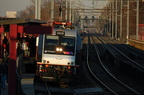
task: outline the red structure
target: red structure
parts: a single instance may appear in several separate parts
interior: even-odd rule
[[[0,58],[2,58],[2,34],[1,33],[5,32],[4,31],[4,28],[1,24],[0,30]]]
[[[144,42],[144,24],[139,24],[139,40],[143,40]]]
[[[64,22],[54,21],[53,24],[57,24],[58,26],[58,24],[63,25],[72,25],[72,23],[68,23]]]
[[[16,95],[16,90],[17,92],[16,85],[16,60],[17,58],[16,43],[18,35],[19,32],[21,38],[23,33],[35,34],[39,34],[44,33],[51,34],[52,32],[52,27],[50,26],[41,26],[41,24],[45,24],[46,22],[47,21],[43,21],[34,19],[20,19],[12,18],[14,19],[10,18],[0,18],[0,23],[2,26],[0,28],[0,37],[2,38],[3,35],[1,34],[5,32],[5,30],[10,30],[8,31],[9,33],[9,48],[10,46],[9,51],[9,65],[8,74],[9,72],[8,77],[8,84],[9,82],[8,89],[8,95]],[[2,41],[0,41],[0,45],[2,46]],[[0,51],[2,51],[1,49]],[[1,56],[0,58],[2,58]]]
[[[16,72],[15,74],[16,70],[16,46],[17,32],[17,25],[13,24],[11,24],[10,27],[10,45],[11,49],[10,47],[9,58],[10,58],[9,61],[9,66],[8,73],[9,71],[8,78],[8,84],[9,82],[8,91],[8,95],[10,95],[10,93],[13,93],[13,95],[16,95],[15,91],[16,89],[15,90],[16,86],[16,80],[15,82],[16,78]]]

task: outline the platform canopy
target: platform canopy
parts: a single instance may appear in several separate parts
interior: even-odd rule
[[[43,24],[47,23],[47,21],[35,19],[25,18],[0,18],[0,25],[4,25],[15,24]]]
[[[43,26],[43,24],[47,24],[49,22],[42,20],[35,19],[25,18],[0,18],[0,33],[4,32],[8,32],[10,31],[9,27],[10,28],[9,26],[13,24],[16,24],[18,27],[18,33],[20,33],[24,32],[30,34],[51,34],[52,32],[52,26]]]

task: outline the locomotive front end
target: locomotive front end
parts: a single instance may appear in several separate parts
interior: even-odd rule
[[[77,63],[76,60],[77,53],[76,48],[77,37],[72,35],[66,35],[65,31],[63,30],[57,30],[54,35],[44,35],[38,40],[40,41],[42,41],[38,43],[43,45],[41,46],[40,44],[39,49],[43,49],[41,50],[39,50],[39,61],[37,63],[37,74],[43,78],[44,79],[53,81],[54,80],[58,81],[57,80],[65,78],[70,79],[75,78],[72,76],[75,76],[77,71],[77,68],[80,66],[75,63]]]

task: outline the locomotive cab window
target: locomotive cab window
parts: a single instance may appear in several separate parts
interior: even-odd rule
[[[44,44],[45,42],[44,47],[44,53],[48,53],[53,54],[55,53],[55,48],[58,44],[58,41],[59,37],[57,36],[46,35],[45,37],[45,41]]]
[[[75,49],[75,37],[67,36],[60,36],[62,37],[58,36],[51,35],[47,35],[45,36],[44,53],[47,54],[55,54],[70,55],[74,55],[75,51],[74,53]],[[61,47],[62,52],[61,50],[60,54],[58,51],[57,53],[58,47]]]

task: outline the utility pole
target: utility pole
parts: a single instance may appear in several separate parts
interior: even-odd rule
[[[82,31],[83,31],[84,21],[85,20],[82,20],[84,16],[83,17],[83,13],[80,19],[80,23]]]
[[[138,36],[139,26],[139,0],[137,0],[137,4],[136,15],[136,40],[138,40]]]
[[[68,4],[67,0],[65,0],[66,4],[65,17],[66,23],[67,21],[67,15],[68,17],[67,13],[68,15],[67,7],[68,9],[68,5],[67,4]]]
[[[114,1],[112,1],[112,38],[114,38]]]
[[[115,37],[117,40],[117,33],[118,35],[117,30],[117,7],[118,9],[117,4],[117,0],[116,1],[116,5],[115,3],[116,8],[115,13]]]
[[[51,20],[53,23],[54,19],[54,0],[51,0]]]
[[[122,12],[123,7],[122,9],[123,5],[123,0],[121,0],[120,9],[120,39],[122,39],[122,27],[123,23],[122,25],[123,21],[122,23],[123,14],[123,10]]]
[[[71,23],[72,22],[71,17],[71,0],[69,0],[69,7],[70,5],[69,10],[69,22]]]
[[[129,4],[129,0],[127,2],[127,31],[126,40],[126,44],[130,43],[128,42],[129,36],[129,7],[130,9]]]
[[[74,23],[75,19],[75,12],[72,8],[74,7],[73,2],[72,0],[71,5],[71,22]]]
[[[109,6],[111,9],[110,11],[109,9],[109,15],[110,13],[109,18],[109,23],[110,21],[109,26],[109,32],[111,32],[112,28],[112,18],[111,20],[112,16],[111,18],[112,12],[112,8],[111,7],[112,5],[110,1]]]
[[[110,4],[111,11],[110,9],[111,13],[111,16],[110,14],[111,18],[110,20],[111,22],[110,26],[111,28],[110,27],[111,34],[111,38],[114,38],[114,10],[113,12],[114,8],[114,1],[111,1]]]
[[[41,19],[41,0],[35,0],[35,19]]]
[[[63,4],[62,0],[61,1],[59,10],[60,12],[60,21],[62,21],[62,5],[63,7],[62,2]]]

